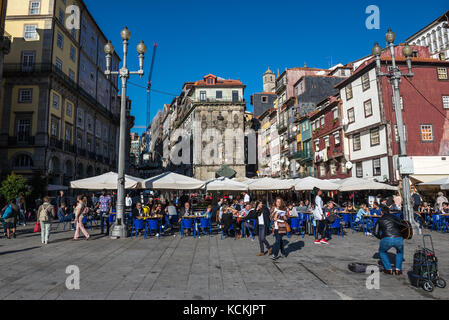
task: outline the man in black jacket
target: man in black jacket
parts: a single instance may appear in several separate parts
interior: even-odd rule
[[[404,250],[404,244],[400,229],[402,225],[402,221],[396,216],[390,213],[389,208],[385,206],[382,206],[381,211],[382,216],[376,223],[374,230],[374,236],[380,239],[379,254],[385,268],[384,272],[387,274],[391,274],[402,275],[402,270],[401,272]],[[397,252],[396,257],[395,270],[392,269],[387,252],[390,248],[395,248]]]

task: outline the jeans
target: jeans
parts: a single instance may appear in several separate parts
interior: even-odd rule
[[[44,222],[40,221],[41,231],[41,239],[42,243],[43,243],[47,244],[48,242],[50,232],[51,224],[48,222]]]
[[[388,256],[387,251],[392,248],[395,247],[397,252],[396,257],[396,261],[395,266],[396,270],[402,270],[402,264],[404,252],[404,245],[402,237],[397,237],[393,238],[389,236],[388,238],[384,238],[380,241],[379,252],[380,257],[384,266],[386,270],[392,270],[392,268]]]
[[[279,248],[280,250],[282,255],[285,255],[285,253],[283,241],[283,235],[279,234],[277,229],[276,231],[275,229],[274,233],[276,240],[275,244],[272,246],[274,247],[273,252],[273,256],[278,256],[279,252]]]
[[[328,226],[327,222],[324,220],[316,220],[316,224],[315,237],[316,240],[325,239],[326,237],[327,226]]]
[[[163,222],[165,219],[165,223],[163,223],[163,227],[166,231],[169,228],[171,228],[171,225],[170,220],[168,215],[164,215],[163,218]]]
[[[101,226],[101,234],[104,234],[104,228],[106,222],[107,231],[107,234],[109,234],[109,217],[106,212],[100,212]]]
[[[26,224],[26,220],[25,211],[22,209],[20,209],[20,213],[18,219],[19,225],[20,223],[20,219],[22,219],[22,223],[25,224]]]
[[[264,253],[264,244],[268,250],[270,246],[267,240],[266,241],[265,226],[263,225],[259,225],[259,235],[258,233],[260,248],[260,252],[263,253]]]

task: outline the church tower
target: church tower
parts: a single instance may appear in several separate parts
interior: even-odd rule
[[[275,74],[268,68],[266,72],[263,75],[263,91],[266,92],[274,92],[275,90]]]

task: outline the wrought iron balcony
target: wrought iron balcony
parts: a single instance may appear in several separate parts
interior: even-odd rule
[[[61,149],[62,151],[63,147],[63,143],[62,140],[57,139],[59,138],[54,137],[50,137],[50,147],[55,147],[53,148]]]
[[[35,145],[35,136],[9,136],[8,139],[8,146],[18,146],[31,145],[31,146]]]

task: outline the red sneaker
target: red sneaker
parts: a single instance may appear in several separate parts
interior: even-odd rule
[[[320,244],[320,240],[316,240],[315,239],[314,244]]]
[[[321,238],[320,243],[325,244],[327,245],[328,243],[325,239],[322,239]]]

